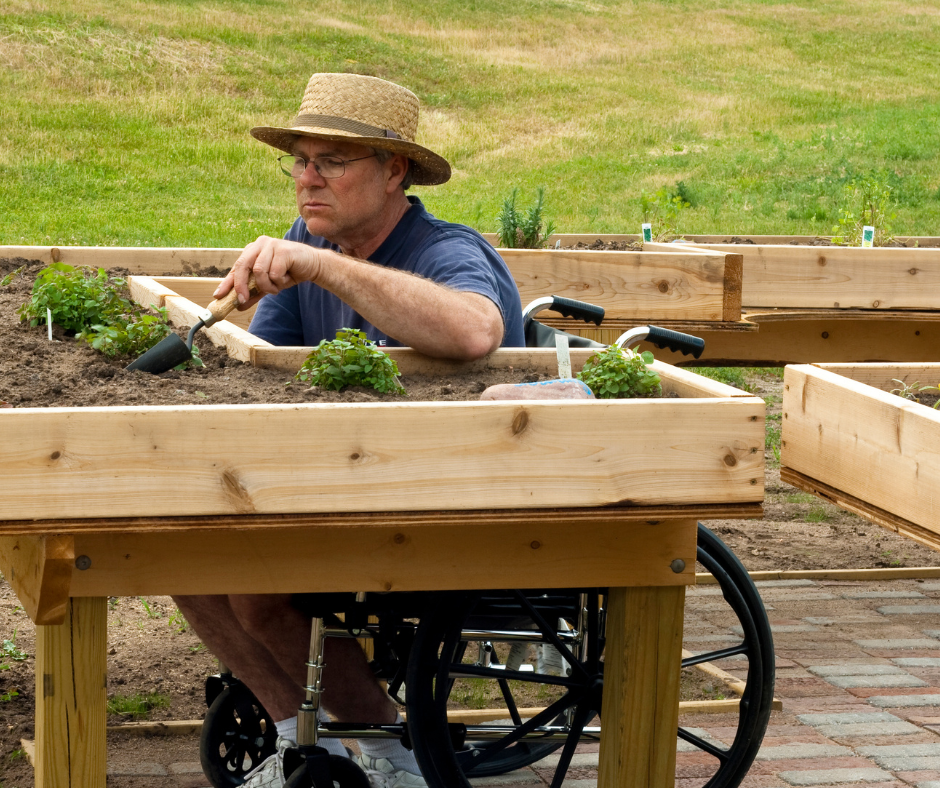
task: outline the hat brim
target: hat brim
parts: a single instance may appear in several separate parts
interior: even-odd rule
[[[439,185],[449,181],[451,174],[451,166],[444,158],[424,147],[412,142],[396,138],[362,136],[350,133],[343,133],[334,129],[322,129],[307,127],[284,128],[276,127],[256,127],[251,129],[250,134],[258,140],[287,153],[291,153],[294,141],[299,137],[306,137],[334,141],[350,142],[368,147],[385,150],[407,156],[412,162],[412,177],[414,185]]]

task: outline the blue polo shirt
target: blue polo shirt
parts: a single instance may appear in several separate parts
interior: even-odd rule
[[[504,261],[481,235],[469,227],[440,220],[429,214],[417,197],[408,196],[412,205],[389,236],[369,258],[370,262],[421,276],[459,291],[477,293],[488,297],[500,310],[504,324],[503,347],[521,347],[525,345],[519,292]],[[402,346],[401,342],[377,329],[332,293],[310,282],[301,282],[296,286],[260,300],[249,330],[255,335],[277,346],[317,346],[322,339],[333,340],[338,329],[347,327],[361,330],[379,346]],[[302,218],[298,218],[284,238],[320,248],[340,249],[321,237],[310,235]]]

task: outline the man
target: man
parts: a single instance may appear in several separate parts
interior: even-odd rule
[[[475,230],[435,219],[406,190],[411,184],[434,185],[448,181],[451,167],[442,157],[415,143],[419,100],[408,90],[380,79],[350,74],[314,74],[308,83],[298,116],[289,127],[258,127],[251,135],[285,153],[277,159],[282,170],[294,179],[299,217],[283,240],[263,236],[247,246],[214,295],[221,298],[234,287],[242,310],[260,300],[250,331],[276,345],[316,345],[343,327],[359,328],[378,344],[408,346],[432,356],[464,360],[478,359],[500,346],[524,346],[519,294],[503,261]],[[284,785],[281,754],[296,738],[296,712],[304,698],[310,620],[286,595],[177,597],[177,604],[205,644],[250,687],[278,724],[278,753],[249,775],[248,788]],[[351,639],[327,639],[322,706],[338,720],[389,724],[401,718],[373,676],[360,647]],[[362,740],[360,763],[376,787],[399,788],[425,786],[412,753],[396,741]],[[338,739],[319,740],[333,754],[347,755]],[[261,296],[249,294],[247,281],[253,273]]]

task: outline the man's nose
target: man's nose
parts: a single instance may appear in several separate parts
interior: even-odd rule
[[[308,161],[306,166],[301,176],[296,179],[299,184],[306,185],[322,185],[326,181],[317,170],[313,161]]]

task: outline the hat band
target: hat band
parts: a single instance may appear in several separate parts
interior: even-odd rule
[[[333,129],[339,131],[344,131],[366,137],[382,137],[394,139],[400,139],[399,135],[393,131],[373,126],[357,121],[341,117],[313,114],[299,114],[293,122],[293,128],[308,126]]]

